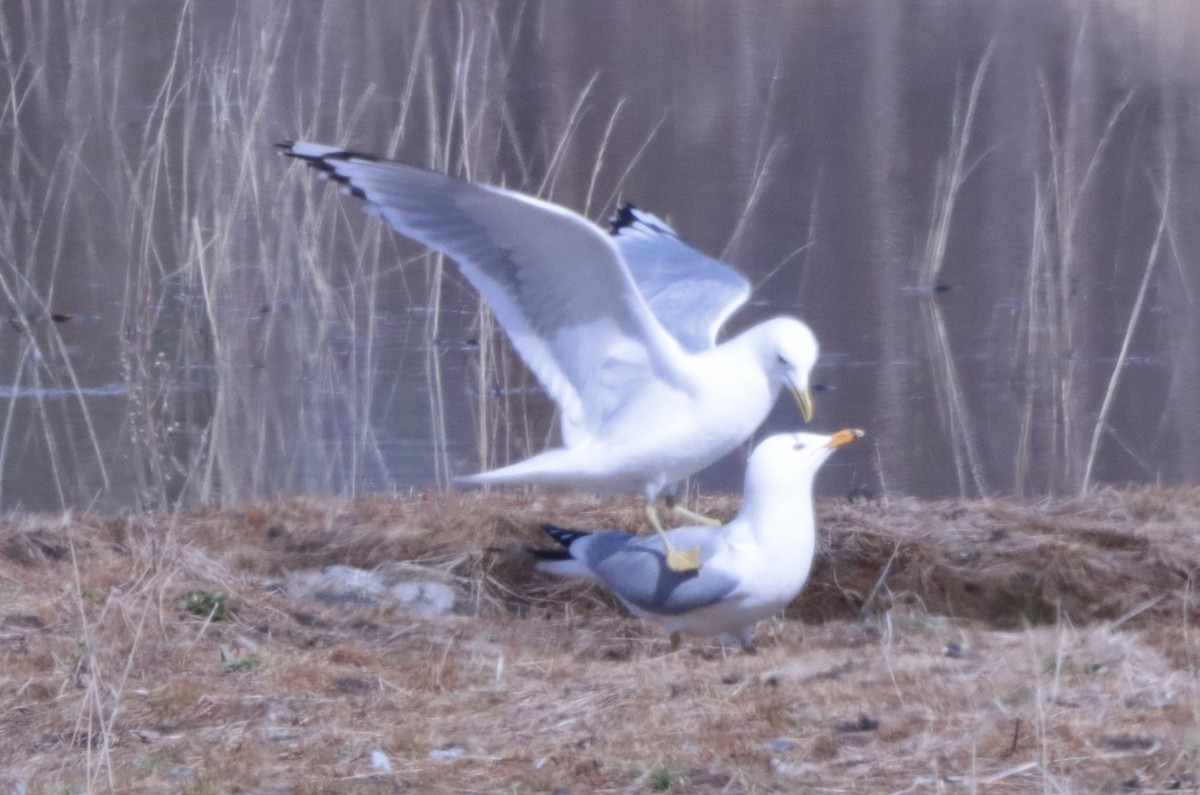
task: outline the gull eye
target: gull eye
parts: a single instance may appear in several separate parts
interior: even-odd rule
[[[783,354],[777,352],[777,362],[782,365],[788,366],[790,364]]]

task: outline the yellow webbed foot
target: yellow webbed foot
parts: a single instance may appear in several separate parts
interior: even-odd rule
[[[650,523],[661,538],[666,556],[666,564],[670,570],[678,572],[690,572],[697,571],[701,565],[700,551],[696,548],[688,550],[677,550],[667,537],[658,519],[656,511],[652,503],[647,503],[646,514]]]

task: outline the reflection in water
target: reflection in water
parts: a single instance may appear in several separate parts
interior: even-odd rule
[[[866,426],[869,438],[822,473],[827,493],[861,489],[923,495],[1068,493],[1106,483],[1200,480],[1200,355],[1198,246],[1200,58],[1191,40],[1200,10],[1194,3],[1071,2],[765,3],[712,7],[683,2],[409,2],[383,12],[334,4],[165,4],[126,0],[55,11],[37,4],[0,4],[0,45],[9,76],[0,129],[10,188],[0,194],[0,290],[16,323],[0,334],[0,506],[29,508],[161,506],[241,502],[284,491],[339,493],[445,485],[451,477],[523,458],[554,442],[554,412],[456,271],[270,155],[273,142],[294,136],[339,142],[479,180],[504,183],[603,218],[621,197],[668,218],[684,237],[749,274],[758,291],[731,334],[778,312],[803,316],[822,341],[816,428]],[[700,490],[737,489],[743,464],[735,455],[694,479]],[[795,407],[781,403],[763,432],[796,427]],[[37,318],[89,316],[88,322],[37,322]]]
[[[27,385],[14,387],[0,386],[0,399],[11,400],[21,399],[40,400],[48,400],[81,397],[87,398],[113,396],[124,396],[128,394],[128,388],[123,382],[92,387],[81,387],[77,388]]]
[[[921,301],[921,324],[928,339],[930,362],[933,374],[933,384],[941,425],[949,431],[948,438],[958,490],[964,494],[985,494],[989,492],[987,478],[975,438],[977,426],[970,415],[959,372],[950,344],[950,337],[940,308],[935,299],[931,297]]]

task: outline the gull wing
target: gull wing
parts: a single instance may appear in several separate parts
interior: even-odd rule
[[[287,154],[303,160],[347,186],[350,193],[369,202],[398,232],[456,260],[463,275],[483,294],[521,356],[561,409],[564,441],[569,447],[579,443],[623,405],[630,395],[649,380],[659,378],[683,385],[682,349],[651,312],[630,275],[613,238],[581,216],[562,207],[512,191],[469,182],[411,166],[322,145],[296,142],[281,145]]]
[[[729,266],[708,257],[684,243],[673,229],[656,216],[636,209],[632,204],[623,203],[610,221],[610,231],[643,297],[659,321],[687,351],[697,353],[715,346],[720,327],[750,297],[751,285],[742,275]]]
[[[698,571],[677,572],[667,568],[662,540],[656,536],[637,537],[618,531],[604,531],[583,536],[571,544],[570,553],[601,581],[626,602],[647,612],[659,615],[676,615],[690,612],[719,602],[733,592],[740,584],[734,577],[705,565],[714,553],[713,543],[724,528],[695,526],[677,528],[666,533],[677,548],[699,548],[701,552],[701,565]]]

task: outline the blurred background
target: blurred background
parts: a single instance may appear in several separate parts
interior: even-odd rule
[[[753,301],[730,322],[730,334],[776,313],[796,314],[811,324],[822,344],[814,428],[865,427],[869,438],[834,457],[819,479],[823,494],[905,494],[923,497],[1076,494],[1109,484],[1196,482],[1200,477],[1200,111],[1200,5],[1184,0],[960,0],[726,3],[610,1],[199,2],[68,0],[0,5],[0,161],[5,164],[0,220],[0,508],[178,509],[208,503],[235,505],[284,493],[337,494],[447,487],[451,478],[521,458],[557,442],[555,412],[454,266],[402,238],[302,167],[275,156],[274,143],[294,137],[345,146],[540,195],[603,223],[620,199],[665,217],[690,244],[739,268],[757,285]],[[744,450],[691,479],[702,493],[740,490]],[[800,427],[796,406],[782,400],[761,433]]]

